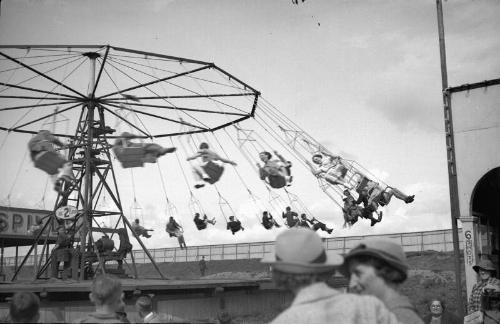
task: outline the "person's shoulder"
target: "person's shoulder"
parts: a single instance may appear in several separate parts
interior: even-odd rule
[[[81,318],[74,322],[75,323],[128,323],[125,321],[123,321],[118,318],[117,318],[115,314],[106,314],[90,313],[85,317]]]
[[[446,310],[445,310],[442,315],[443,317],[443,322],[446,323],[457,324],[462,322],[458,316],[458,315],[455,314]],[[425,322],[425,317],[424,320]]]

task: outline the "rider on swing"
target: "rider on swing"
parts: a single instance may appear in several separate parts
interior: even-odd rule
[[[278,228],[281,227],[276,221],[273,217],[268,211],[264,211],[263,213],[262,220],[262,224],[266,229],[270,229],[274,226]]]
[[[330,154],[326,152],[322,152],[313,155],[312,158],[313,163],[317,165],[317,167],[313,166],[309,161],[306,161],[314,175],[319,178],[323,178],[325,180],[329,183],[335,185],[341,185],[348,189],[351,189],[351,187],[345,179],[348,169],[344,165],[340,156],[335,156]]]
[[[291,210],[291,207],[287,206],[286,209],[286,211],[282,213],[282,217],[286,219],[286,225],[290,228],[294,227],[294,226],[298,225],[299,220],[298,218],[298,214],[294,211]]]
[[[121,149],[128,147],[140,147],[144,149],[145,155],[143,158],[153,161],[152,163],[156,163],[156,159],[168,153],[176,152],[176,147],[165,148],[158,144],[152,143],[136,143],[131,141],[132,139],[140,137],[138,136],[127,132],[123,132],[120,137],[116,139],[114,144],[113,149],[116,154]]]
[[[142,236],[146,238],[150,238],[152,236],[147,232],[150,231],[154,231],[151,229],[146,229],[142,226],[139,223],[139,219],[135,219],[134,223],[131,224],[132,231],[138,236]]]
[[[345,196],[343,199],[344,203],[343,209],[344,221],[345,221],[343,227],[345,228],[346,226],[350,227],[358,221],[359,217],[363,217],[363,208],[357,204],[356,200],[347,189],[343,192]]]
[[[73,183],[76,180],[72,171],[72,162],[67,161],[61,154],[55,153],[54,144],[62,148],[67,147],[63,143],[48,130],[40,130],[35,136],[30,139],[28,146],[32,161],[36,163],[41,160],[43,156],[49,152],[52,152],[56,154],[55,158],[53,162],[58,165],[49,165],[50,172],[45,168],[41,169],[48,173],[54,185],[54,189],[61,194],[62,190],[63,182]]]
[[[228,163],[236,166],[237,164],[233,161],[223,158],[213,151],[209,149],[209,145],[203,141],[199,147],[198,152],[194,155],[187,158],[187,162],[198,158],[202,158],[199,164],[193,164],[193,174],[196,181],[195,188],[201,188],[205,186],[204,181],[210,181],[211,179],[210,175],[205,171],[204,167],[210,162],[220,161],[224,163]]]
[[[203,218],[201,218],[199,213],[195,213],[194,219],[193,219],[196,226],[198,230],[202,230],[206,228],[208,223],[215,225],[216,221],[213,217],[210,221],[208,218],[206,214],[205,214]]]
[[[229,220],[230,220],[227,224],[227,230],[231,230],[231,231],[233,235],[240,230],[244,231],[244,229],[241,223],[237,218],[236,221],[234,216],[229,216]]]
[[[259,153],[259,158],[264,164],[262,167],[259,162],[256,164],[259,170],[259,175],[261,180],[269,179],[270,176],[279,176],[284,178],[287,186],[290,186],[293,179],[291,175],[291,167],[292,165],[290,161],[288,161],[276,151],[273,153],[280,159],[272,159],[272,154],[266,151]]]
[[[169,235],[169,237],[176,237],[180,246],[181,249],[186,248],[188,248],[187,247],[184,240],[182,226],[177,223],[174,218],[174,217],[170,216],[169,221],[166,225],[166,231]]]

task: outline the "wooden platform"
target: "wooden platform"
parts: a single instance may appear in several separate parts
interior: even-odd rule
[[[180,280],[144,279],[119,279],[122,283],[125,294],[133,294],[139,291],[143,293],[166,294],[180,294],[213,293],[221,291],[248,290],[252,290],[259,289],[261,285],[267,286],[271,280],[247,280],[225,279],[202,279]],[[48,280],[43,280],[19,282],[8,282],[0,283],[0,300],[4,300],[9,297],[14,293],[20,291],[30,291],[38,294],[42,293],[50,296],[58,296],[57,299],[64,298],[68,298],[68,300],[77,300],[82,298],[82,296],[86,299],[91,288],[92,280],[83,281],[50,279]]]

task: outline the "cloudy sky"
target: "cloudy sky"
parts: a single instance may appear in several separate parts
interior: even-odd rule
[[[384,221],[373,228],[363,220],[350,229],[343,229],[339,208],[319,190],[305,169],[297,169],[293,190],[316,216],[335,228],[334,235],[343,236],[451,228],[441,91],[441,82],[435,1],[354,1],[308,0],[295,6],[290,0],[232,1],[211,0],[197,1],[134,0],[98,1],[48,1],[6,0],[1,3],[0,28],[0,44],[105,44],[213,62],[260,91],[263,97],[330,150],[357,162],[386,182],[416,196],[415,203],[408,205],[395,200],[386,208]],[[456,0],[443,2],[447,51],[449,86],[498,78],[500,70],[500,38],[500,2],[496,0]],[[0,154],[1,178],[0,198],[5,203],[8,195],[12,206],[39,207],[41,192],[28,189],[33,181],[44,183],[45,179],[39,172],[32,175],[29,161],[20,168],[19,163],[23,158],[26,138],[11,136],[5,143]],[[223,219],[209,232],[197,233],[188,214],[178,216],[185,227],[187,245],[273,240],[278,231],[265,231],[249,213],[250,203],[246,197],[226,191],[225,195],[246,225],[246,231],[234,236],[223,229]],[[137,197],[141,205],[145,225],[156,229],[155,235],[146,242],[149,247],[175,246],[176,242],[167,239],[161,224],[165,223],[164,203],[158,203],[161,191],[150,192],[150,170],[135,171]],[[186,184],[169,182],[169,190],[178,209],[185,210]],[[130,180],[124,180],[121,190],[124,198],[132,201]],[[252,170],[240,163],[241,175],[253,177]]]

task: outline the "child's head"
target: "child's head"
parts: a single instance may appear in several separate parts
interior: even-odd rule
[[[40,302],[38,297],[34,294],[30,292],[17,292],[12,298],[10,305],[9,312],[11,319],[13,323],[34,323],[38,322],[39,316],[39,310]]]
[[[201,144],[200,142],[199,149],[208,149],[209,147],[209,145],[207,143],[203,142]]]
[[[270,160],[272,156],[271,153],[270,153],[266,151],[259,153],[259,157],[261,161],[266,162]]]
[[[312,157],[312,161],[316,164],[321,164],[323,156],[320,154],[314,154]]]
[[[103,306],[105,305],[114,310],[119,309],[122,303],[122,296],[123,292],[121,282],[116,279],[106,275],[100,275],[94,279],[89,296],[91,301],[97,306]]]

